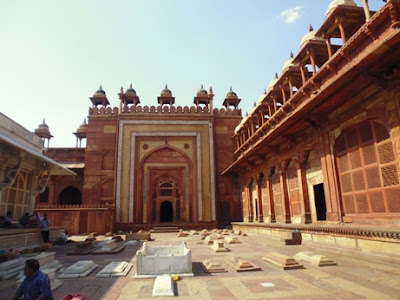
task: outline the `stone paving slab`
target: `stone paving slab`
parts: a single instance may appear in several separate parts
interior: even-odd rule
[[[341,299],[345,300],[358,299],[400,299],[400,265],[363,254],[356,256],[348,254],[344,248],[340,252],[322,248],[317,248],[309,244],[285,246],[278,241],[261,235],[250,233],[246,238],[240,238],[242,243],[229,245],[232,252],[220,253],[215,253],[209,250],[210,246],[196,243],[200,236],[190,236],[185,238],[188,248],[192,250],[193,269],[194,277],[185,277],[174,284],[175,292],[175,298],[184,299],[265,299],[310,300]],[[59,299],[66,295],[73,293],[84,295],[86,300],[97,300],[158,299],[151,296],[155,278],[141,279],[134,279],[134,272],[130,272],[124,277],[95,278],[95,271],[84,278],[63,280],[63,285],[53,292],[54,299]],[[269,252],[276,252],[292,257],[300,251],[307,251],[323,255],[332,259],[338,265],[321,268],[308,263],[304,265],[304,269],[284,271],[268,264],[261,259]],[[69,256],[65,254],[75,248],[72,243],[61,247],[55,247],[51,250],[56,252],[56,257],[65,267],[69,267],[78,261],[87,259],[92,260],[102,268],[117,259],[131,263],[136,268],[136,252],[141,247],[141,243],[127,248],[118,255],[84,256]],[[210,274],[205,272],[200,264],[204,260],[217,258],[225,261],[234,257],[240,257],[261,267],[262,271],[237,273],[233,268],[226,268],[227,272]],[[183,239],[177,237],[175,233],[153,233],[151,237],[155,240],[150,242],[152,246],[159,245],[179,244]],[[14,279],[0,281],[0,299],[5,299],[14,292],[18,286]]]

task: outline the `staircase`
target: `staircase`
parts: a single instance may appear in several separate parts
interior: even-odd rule
[[[149,231],[152,233],[164,233],[175,232],[179,232],[179,228],[178,227],[168,226],[158,226]]]

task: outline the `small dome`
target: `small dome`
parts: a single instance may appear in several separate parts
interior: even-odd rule
[[[237,98],[237,94],[236,93],[232,91],[232,87],[231,85],[230,90],[226,95],[227,98],[233,98],[231,97]]]
[[[354,0],[333,0],[329,5],[326,11],[326,16],[336,7],[340,5],[353,6],[357,6],[357,5]]]
[[[290,58],[283,64],[282,71],[283,71],[287,68],[292,66],[296,66],[299,64],[296,64],[292,61],[294,61],[293,53],[291,51]]]
[[[42,123],[38,125],[38,130],[39,128],[44,129],[49,129],[48,125],[45,123],[45,119],[43,119]]]
[[[325,40],[321,37],[316,36],[316,32],[314,31],[312,26],[310,25],[309,31],[302,39],[300,45],[301,48],[307,41],[313,40],[317,41],[316,40],[324,41]]]
[[[170,91],[168,88],[166,83],[165,87],[161,92],[161,96],[167,96],[171,97],[172,95],[171,89]]]
[[[277,82],[279,78],[277,73],[275,73],[275,78],[271,81],[270,82],[268,86],[268,90],[274,86]]]
[[[199,89],[197,93],[198,97],[200,95],[207,95],[207,91],[203,88],[203,84],[202,84],[200,89]]]
[[[134,94],[136,97],[136,91],[132,88],[132,84],[130,84],[130,87],[126,90],[125,94]]]
[[[94,95],[104,95],[105,97],[106,94],[104,90],[102,89],[102,85],[100,85],[99,89],[96,91]]]
[[[82,130],[86,129],[87,125],[86,120],[85,118],[83,122],[79,127],[78,130]]]

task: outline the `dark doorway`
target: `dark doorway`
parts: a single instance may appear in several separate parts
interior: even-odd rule
[[[326,220],[326,211],[327,213],[325,197],[324,192],[324,187],[322,182],[321,184],[313,185],[314,190],[315,208],[316,206],[317,220],[319,221]]]
[[[173,220],[173,207],[171,202],[169,201],[164,201],[161,203],[160,210],[160,222],[172,222]]]
[[[82,203],[82,199],[81,192],[76,188],[72,186],[70,186],[66,188],[60,193],[59,200],[59,205],[73,205],[80,204]]]

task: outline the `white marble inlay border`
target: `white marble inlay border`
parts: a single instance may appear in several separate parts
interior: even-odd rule
[[[214,142],[213,135],[213,131],[212,124],[209,124],[209,136],[210,162],[211,182],[210,181],[211,197],[211,206],[212,220],[215,221],[216,219],[216,207],[215,200],[216,202],[215,195],[215,180],[214,159],[214,145],[213,140]]]
[[[185,125],[209,125],[210,151],[210,160],[211,180],[211,201],[212,219],[215,220],[215,185],[214,162],[214,155],[212,121],[179,121],[157,120],[123,120],[119,122],[118,143],[118,150],[117,180],[116,203],[116,221],[120,223],[121,195],[121,182],[122,160],[122,145],[124,125],[135,124],[149,124],[147,125],[155,124],[178,125],[180,124]],[[202,211],[202,198],[201,165],[201,152],[200,141],[201,143],[200,133],[194,132],[197,138],[197,152],[198,174],[198,188],[199,220],[203,220]],[[135,152],[135,147],[132,148],[132,144],[134,145],[136,138],[132,139],[134,133],[131,134],[131,162],[130,179],[129,206],[128,204],[129,214],[129,222],[133,222],[133,183],[134,175],[132,171],[132,166],[134,166],[134,158],[132,161],[133,152]],[[136,135],[149,136],[163,136],[156,132],[136,132]],[[164,132],[167,134],[183,136],[188,136],[188,132]]]

